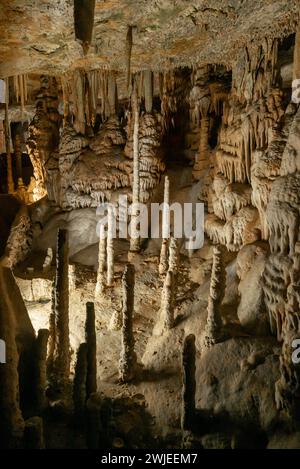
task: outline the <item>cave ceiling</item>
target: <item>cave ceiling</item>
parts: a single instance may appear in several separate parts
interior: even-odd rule
[[[212,0],[96,0],[94,24],[91,45],[85,55],[79,41],[75,39],[74,16],[74,0],[0,0],[0,76],[10,76],[22,73],[45,73],[60,74],[71,68],[83,67],[87,69],[107,68],[117,70],[126,70],[126,38],[128,27],[132,27],[132,36],[133,42],[131,60],[132,71],[148,69],[161,70],[186,65],[216,63],[231,67],[235,60],[239,49],[245,46],[261,44],[264,38],[286,35],[295,30],[296,14],[298,1],[294,0]]]

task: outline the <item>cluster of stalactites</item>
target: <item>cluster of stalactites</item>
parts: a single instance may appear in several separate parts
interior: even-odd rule
[[[66,123],[69,119],[73,119],[74,126],[77,132],[85,134],[86,126],[90,126],[95,123],[96,115],[99,114],[104,121],[111,116],[116,114],[117,106],[117,92],[116,73],[112,71],[100,70],[86,71],[82,69],[77,69],[70,75],[64,75],[62,78],[62,84],[64,107],[64,118]]]

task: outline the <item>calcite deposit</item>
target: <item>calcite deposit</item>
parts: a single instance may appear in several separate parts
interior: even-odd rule
[[[300,448],[300,14],[299,0],[136,0],[0,1],[0,426],[0,449],[98,449],[109,450],[160,449],[167,450]]]

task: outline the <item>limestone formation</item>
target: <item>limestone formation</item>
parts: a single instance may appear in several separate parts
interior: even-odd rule
[[[51,266],[53,258],[53,252],[52,248],[48,248],[47,250],[47,254],[44,261],[43,266],[43,271],[45,271],[45,272],[49,270]]]
[[[195,336],[191,334],[185,338],[182,353],[182,401],[181,422],[181,426],[182,430],[191,430],[193,423],[195,419],[195,405],[196,383],[195,375],[196,369],[196,357]]]
[[[85,334],[86,348],[87,358],[86,356],[87,364],[86,389],[86,394],[87,398],[93,393],[97,392],[97,346],[96,339],[95,318],[95,314],[94,303],[88,302],[86,305],[86,313]]]
[[[123,304],[122,309],[122,331],[121,329],[122,337],[121,354],[119,364],[119,377],[121,382],[129,382],[134,378],[137,364],[137,358],[134,349],[135,342],[133,332],[134,297],[134,281],[135,273],[133,265],[127,264],[124,270],[122,281]]]
[[[114,216],[115,216],[113,211],[110,207],[108,215],[108,221],[107,244],[107,286],[112,286],[114,281],[114,230],[115,220]]]
[[[175,298],[175,275],[172,270],[168,270],[165,278],[161,298],[161,316],[163,323],[163,329],[168,330],[174,327],[174,320]]]
[[[99,296],[99,295],[103,294],[105,287],[105,277],[106,255],[106,244],[105,229],[104,225],[101,225],[99,236],[98,262],[97,279],[95,291],[95,297]]]
[[[60,386],[64,386],[68,382],[70,371],[70,353],[69,330],[69,279],[68,270],[69,266],[68,249],[68,234],[66,230],[59,229],[57,237],[56,264],[55,297],[55,337],[54,360],[54,370],[55,374],[54,379]]]
[[[179,267],[179,255],[180,257],[179,250],[179,246],[178,239],[173,237],[170,238],[169,249],[169,263],[168,261],[169,266],[169,270],[173,272],[174,276],[176,277]]]
[[[207,319],[205,331],[205,345],[208,347],[220,341],[222,334],[222,321],[220,308],[224,295],[226,280],[226,275],[223,263],[221,250],[220,246],[214,246],[213,251],[213,261],[210,285],[210,290],[208,299],[207,314]]]
[[[137,91],[137,84],[135,79],[132,98],[132,112],[134,121],[133,134],[133,172],[132,195],[132,204],[130,244],[130,250],[137,253],[140,249],[140,239],[138,235],[138,216],[139,214],[138,205],[140,201],[140,162],[139,139],[139,107]]]
[[[45,409],[47,402],[46,396],[47,378],[47,367],[46,363],[47,353],[47,348],[49,333],[48,329],[39,329],[37,337],[35,347],[35,354],[34,358],[35,362],[35,379],[34,388],[36,407],[37,412],[40,413]]]
[[[165,176],[164,183],[164,198],[163,202],[164,204],[163,208],[162,231],[162,243],[160,255],[159,270],[160,275],[165,274],[168,269],[168,251],[169,239],[168,241],[169,233],[169,209],[170,197],[169,180],[168,176]]]
[[[300,66],[300,0],[244,1],[215,0],[107,1],[93,0],[55,1],[1,1],[0,36],[0,448],[67,448],[177,448],[180,444],[192,454],[200,448],[300,448]],[[190,227],[203,241],[203,246],[195,247]],[[196,370],[196,343],[201,355]],[[205,211],[204,221],[197,217]]]
[[[78,348],[76,355],[75,371],[73,385],[73,394],[74,412],[77,419],[81,419],[83,418],[86,402],[86,396],[87,374],[87,343],[81,343]]]

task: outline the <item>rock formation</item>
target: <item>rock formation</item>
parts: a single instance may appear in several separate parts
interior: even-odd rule
[[[191,430],[195,416],[195,405],[196,383],[195,375],[196,369],[196,357],[195,336],[191,334],[185,338],[182,353],[182,401],[181,422],[181,426],[182,430]]]
[[[134,282],[135,273],[133,265],[127,264],[124,270],[122,281],[122,290],[123,294],[122,303],[123,303],[122,310],[122,346],[119,364],[119,377],[121,382],[127,382],[133,379],[135,375],[137,360],[136,354],[134,350],[134,346],[135,342],[133,332],[134,297]]]
[[[222,257],[221,246],[214,246],[213,251],[213,261],[208,301],[207,314],[207,319],[205,331],[205,343],[208,347],[216,343],[220,340],[222,333],[221,331],[222,327],[222,322],[220,308],[224,294],[226,279]]]
[[[56,271],[54,305],[55,319],[55,345],[53,359],[54,375],[54,379],[58,384],[60,386],[65,386],[69,379],[70,367],[70,353],[69,330],[69,278],[68,271],[69,267],[68,248],[68,235],[66,230],[58,230],[57,240],[56,261]]]

